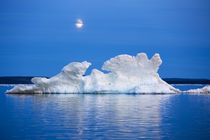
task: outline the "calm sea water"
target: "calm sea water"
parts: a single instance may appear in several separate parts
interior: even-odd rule
[[[58,94],[36,95],[8,95],[4,93],[10,87],[0,86],[0,136],[2,140],[9,139],[91,139],[137,139],[141,138],[146,139],[184,139],[188,140],[195,139],[210,139],[210,95],[189,95],[185,94],[169,95],[164,95],[116,94]]]

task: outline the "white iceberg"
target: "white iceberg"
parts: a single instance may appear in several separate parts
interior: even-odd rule
[[[65,66],[59,74],[51,78],[46,78],[36,77],[32,79],[33,85],[20,85],[16,86],[12,89],[7,91],[7,93],[179,93],[180,91],[167,83],[160,78],[157,72],[162,61],[159,54],[155,54],[149,61],[145,53],[140,53],[136,56],[124,55],[120,55],[110,59],[111,60],[106,61],[102,67],[102,70],[108,71],[108,73],[104,73],[96,69],[93,69],[90,75],[84,76],[87,68],[92,64],[86,61],[82,62],[74,62],[69,64]]]
[[[210,85],[207,85],[202,88],[195,89],[191,89],[183,92],[186,93],[201,93],[206,94],[210,93]]]

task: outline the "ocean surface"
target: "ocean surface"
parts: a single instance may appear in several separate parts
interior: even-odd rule
[[[210,140],[210,95],[198,94],[172,94],[145,95],[139,94],[56,94],[34,95],[11,95],[5,94],[5,90],[12,88],[8,86],[0,86],[0,136],[2,140],[11,139],[93,139],[165,139],[190,140],[194,139],[201,140],[203,139]],[[175,87],[186,90],[186,89],[193,88],[202,87],[202,85],[175,85]]]

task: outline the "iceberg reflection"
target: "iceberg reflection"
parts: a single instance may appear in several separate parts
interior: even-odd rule
[[[32,119],[37,119],[41,122],[38,122],[47,128],[41,128],[58,132],[57,138],[65,138],[69,137],[74,138],[94,138],[94,137],[107,139],[114,138],[146,138],[161,138],[160,124],[161,122],[161,106],[164,106],[165,102],[171,97],[175,95],[141,95],[111,94],[103,94],[105,95],[97,94],[49,94],[47,95],[43,95],[27,96],[26,100],[23,100],[15,105],[24,107],[26,104],[31,107],[33,114],[35,114]],[[33,100],[31,104],[28,104],[28,100],[32,100]],[[58,133],[62,131],[61,135]],[[36,127],[35,125],[30,127]]]

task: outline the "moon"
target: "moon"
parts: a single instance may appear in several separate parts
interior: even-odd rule
[[[83,23],[82,19],[77,19],[77,22],[75,24],[76,28],[78,28],[78,29],[83,27],[84,24]]]

